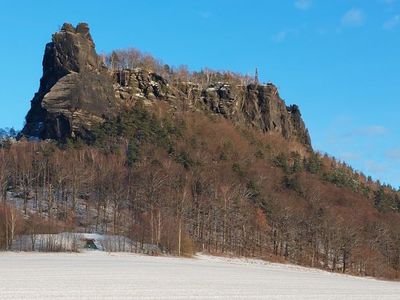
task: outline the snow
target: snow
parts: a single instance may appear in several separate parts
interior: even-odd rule
[[[20,235],[15,238],[11,247],[13,251],[28,251],[51,252],[79,252],[85,249],[87,239],[92,239],[98,250],[110,252],[129,252],[149,254],[160,254],[162,251],[157,245],[144,243],[142,244],[120,235],[104,235],[96,233],[86,233],[62,232],[64,233],[52,234]]]
[[[141,256],[127,253],[108,254],[104,252],[93,251],[78,254],[58,253],[0,253],[0,299],[361,299],[399,299],[400,291],[400,283],[348,276],[294,266],[261,262],[257,260],[231,259],[200,255],[193,259],[183,258]]]

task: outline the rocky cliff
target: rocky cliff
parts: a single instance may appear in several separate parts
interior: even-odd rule
[[[22,132],[23,136],[50,139],[64,140],[69,137],[80,136],[84,137],[94,123],[100,122],[105,118],[116,113],[117,106],[113,90],[112,79],[108,71],[95,51],[95,46],[86,23],[79,23],[76,28],[69,24],[64,24],[60,31],[54,34],[51,42],[46,45],[43,61],[43,75],[40,81],[40,86],[31,103],[31,108],[26,117],[26,124]]]
[[[206,84],[198,84],[191,82],[183,81],[170,83],[158,74],[138,68],[131,70],[120,70],[114,72],[114,82],[115,96],[123,103],[134,103],[140,99],[150,105],[154,100],[167,101],[175,107],[179,104],[184,107],[194,110],[207,110],[231,120],[236,123],[246,124],[266,132],[277,132],[287,139],[295,139],[307,146],[311,146],[310,136],[302,119],[298,105],[286,106],[284,101],[280,98],[277,88],[272,84],[256,84],[236,85],[226,82],[217,82]]]
[[[279,96],[277,88],[271,84],[234,84],[230,82],[212,81],[205,84],[196,83],[185,80],[168,80],[159,74],[143,68],[127,69],[113,71],[107,69],[97,54],[87,24],[81,23],[75,28],[69,24],[64,24],[60,32],[54,34],[52,40],[46,47],[43,62],[43,74],[39,90],[33,98],[31,109],[26,118],[26,125],[23,130],[23,136],[62,140],[79,136],[85,138],[90,131],[92,125],[103,121],[110,116],[118,114],[121,107],[128,107],[140,100],[151,106],[155,101],[168,101],[172,110],[183,109],[207,111],[224,117],[236,123],[246,124],[266,132],[277,132],[287,139],[294,139],[307,146],[311,146],[311,141],[298,107],[294,105],[287,107]]]

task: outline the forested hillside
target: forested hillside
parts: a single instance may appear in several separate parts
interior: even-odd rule
[[[165,252],[177,255],[190,255],[197,251],[227,255],[256,257],[277,261],[285,261],[339,272],[398,279],[400,267],[400,193],[391,187],[380,184],[331,157],[315,152],[297,106],[286,106],[273,85],[259,83],[258,79],[225,72],[206,71],[191,73],[183,68],[174,69],[136,51],[115,51],[104,60],[108,66],[102,65],[96,56],[88,63],[76,60],[85,66],[73,66],[75,71],[66,71],[66,62],[58,68],[49,68],[49,55],[44,61],[44,71],[57,72],[59,81],[50,88],[46,81],[54,77],[44,72],[39,93],[35,95],[26,125],[17,143],[14,133],[1,139],[0,158],[0,248],[7,250],[18,235],[70,231],[107,233],[126,236],[142,244],[156,244]],[[109,76],[115,96],[109,103],[109,91],[105,86],[100,90],[102,103],[88,102],[98,89],[94,87],[87,93],[78,87],[70,94],[59,91],[74,85],[77,81],[98,82],[97,76]],[[55,39],[71,36],[73,40],[88,34],[84,25],[81,33],[67,26]],[[105,115],[99,113],[104,104],[110,111]],[[57,52],[64,49],[54,41]],[[94,106],[96,113],[88,114]],[[106,105],[115,105],[114,111]]]

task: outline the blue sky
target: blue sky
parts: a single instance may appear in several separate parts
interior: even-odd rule
[[[20,129],[34,93],[38,87],[41,74],[41,62],[45,45],[65,21],[75,24],[81,21],[89,22],[98,53],[105,53],[117,48],[135,47],[150,53],[172,65],[186,64],[194,70],[204,67],[253,74],[257,66],[262,81],[271,81],[279,87],[281,96],[290,104],[295,103],[299,105],[312,137],[314,148],[345,160],[355,168],[396,187],[400,186],[400,127],[399,123],[400,101],[400,0],[258,0],[236,1],[232,0],[138,1],[16,1],[2,0],[0,6],[0,22],[2,69],[0,73],[0,127],[13,127]]]

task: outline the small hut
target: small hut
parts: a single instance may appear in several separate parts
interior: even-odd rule
[[[99,249],[96,244],[95,241],[95,239],[91,238],[83,238],[82,240],[84,244],[84,248],[86,249],[99,250]]]
[[[82,248],[92,250],[98,250],[103,251],[105,250],[103,246],[104,238],[104,236],[97,234],[93,234],[83,233],[85,234],[81,234],[80,239],[81,243],[80,244]]]

